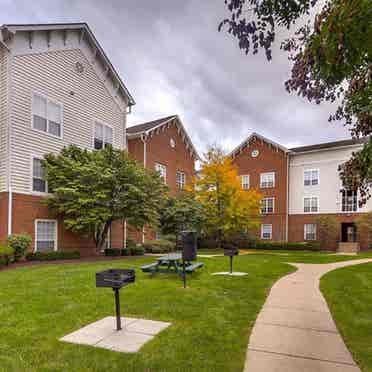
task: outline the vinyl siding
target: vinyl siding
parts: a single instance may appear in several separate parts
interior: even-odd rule
[[[85,148],[92,149],[94,121],[98,120],[113,127],[113,147],[124,148],[125,112],[120,108],[80,49],[15,56],[12,68],[13,99],[11,148],[12,154],[11,167],[13,192],[29,193],[31,189],[31,155],[41,156],[49,152],[58,152],[65,146],[72,144]],[[49,98],[63,104],[63,139],[56,138],[42,132],[32,129],[32,115],[31,111],[32,95],[35,91],[43,94]],[[79,60],[84,66],[84,72],[80,74],[76,72],[74,66]]]
[[[7,83],[8,53],[4,48],[0,46],[0,191],[5,191],[6,187],[6,164],[7,154],[6,150],[7,142]]]

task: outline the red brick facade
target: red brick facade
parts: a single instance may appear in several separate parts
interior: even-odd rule
[[[239,175],[249,175],[250,179],[250,188],[256,189],[261,193],[263,197],[271,197],[275,198],[274,205],[274,213],[262,216],[262,224],[272,224],[272,240],[282,241],[286,239],[286,225],[287,203],[287,168],[288,170],[287,160],[288,156],[286,152],[258,138],[252,139],[249,144],[246,146],[233,157],[233,163],[237,166]],[[275,186],[272,188],[260,188],[260,173],[275,172]],[[254,150],[259,154],[255,157],[251,155]],[[256,233],[260,238],[260,231]]]

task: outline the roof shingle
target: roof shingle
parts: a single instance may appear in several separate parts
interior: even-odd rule
[[[147,131],[160,125],[174,118],[175,120],[176,116],[177,115],[174,115],[170,116],[158,119],[140,124],[129,127],[126,130],[128,134],[141,133]]]
[[[289,149],[291,150],[289,151],[297,153],[302,152],[306,152],[319,150],[338,147],[348,146],[366,143],[368,141],[369,137],[364,137],[356,139],[351,139],[336,141],[324,143],[302,146]]]

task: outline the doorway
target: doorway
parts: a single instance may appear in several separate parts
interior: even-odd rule
[[[355,223],[342,223],[341,226],[341,242],[356,242],[357,240],[357,231]]]

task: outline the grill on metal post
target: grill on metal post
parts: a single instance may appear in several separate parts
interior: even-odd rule
[[[223,242],[224,254],[226,256],[230,257],[230,274],[232,274],[233,270],[233,257],[239,254],[239,250],[238,249],[235,245],[231,243]]]
[[[123,287],[131,283],[135,283],[135,270],[131,269],[110,269],[96,273],[96,287],[101,287],[112,288],[115,294],[116,321],[117,331],[121,330],[120,301],[119,290]]]
[[[195,260],[197,257],[197,235],[195,231],[182,231],[181,234],[182,248],[182,252],[183,274],[183,278],[184,288],[186,288],[186,278],[185,263],[188,262]]]

